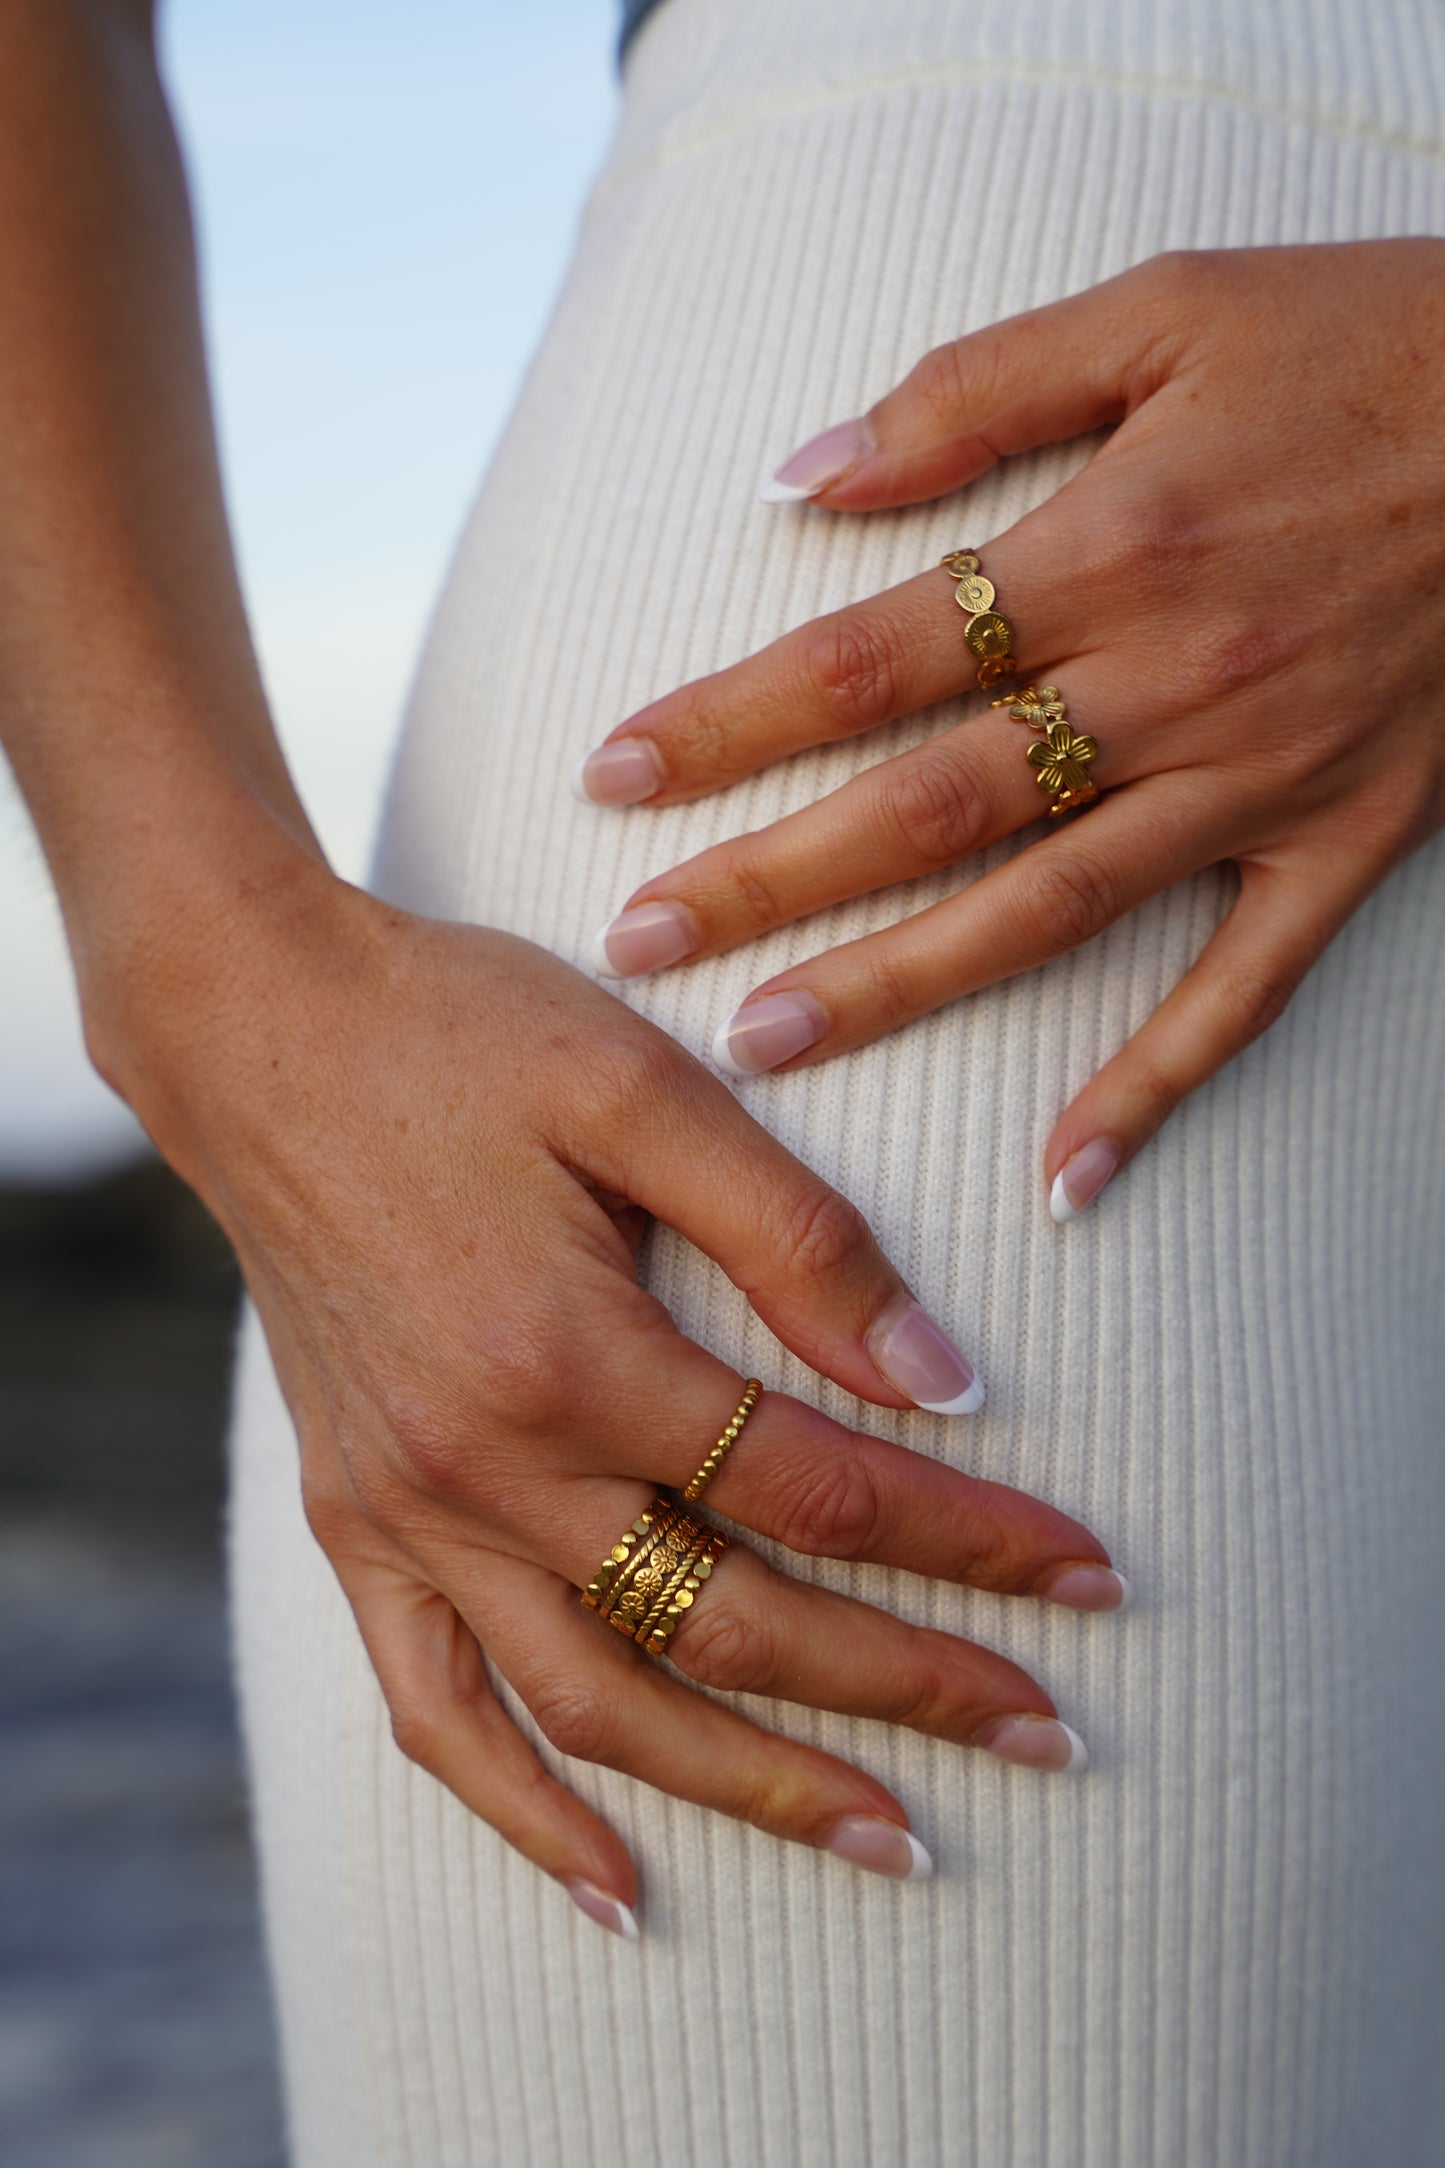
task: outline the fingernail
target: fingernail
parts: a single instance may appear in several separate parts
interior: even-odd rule
[[[1046,1600],[1086,1612],[1123,1611],[1131,1605],[1133,1593],[1128,1579],[1115,1569],[1090,1563],[1070,1566],[1044,1590]]]
[[[933,1872],[932,1856],[916,1837],[899,1825],[879,1817],[855,1815],[836,1822],[827,1839],[826,1848],[850,1862],[875,1873],[898,1878],[925,1878]]]
[[[681,960],[700,945],[700,937],[690,913],[680,905],[664,902],[648,902],[625,911],[608,923],[594,938],[591,953],[593,970],[600,975],[620,979],[646,974]]]
[[[1055,1177],[1050,1194],[1050,1211],[1054,1221],[1061,1224],[1070,1220],[1098,1195],[1118,1168],[1122,1158],[1122,1148],[1111,1139],[1099,1138],[1091,1141],[1074,1153]]]
[[[640,1939],[640,1932],[633,1912],[627,1905],[584,1878],[572,1876],[564,1878],[564,1884],[575,1903],[588,1917],[623,1938],[634,1941]]]
[[[996,1756],[1012,1763],[1054,1772],[1081,1771],[1088,1766],[1088,1754],[1083,1740],[1069,1725],[1058,1719],[1028,1714],[1007,1716],[983,1734],[978,1735],[975,1742]]]
[[[836,424],[809,440],[785,461],[761,486],[758,499],[765,503],[796,502],[813,496],[857,466],[876,449],[876,441],[865,419],[859,418]]]
[[[762,998],[739,1009],[717,1029],[712,1048],[714,1062],[726,1074],[741,1078],[771,1069],[820,1040],[828,1029],[828,1019],[820,1003],[807,993],[783,993]]]
[[[896,1303],[886,1310],[867,1336],[868,1351],[889,1382],[924,1410],[942,1415],[972,1414],[984,1406],[985,1390],[974,1369],[939,1326],[917,1302],[905,1296],[906,1306],[899,1315]]]
[[[574,795],[585,803],[605,805],[636,804],[655,794],[665,780],[662,762],[653,742],[648,739],[622,739],[599,747],[585,757],[571,779]]]

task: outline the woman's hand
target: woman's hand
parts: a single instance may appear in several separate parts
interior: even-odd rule
[[[1045,1152],[1054,1216],[1070,1218],[1191,1091],[1277,1018],[1302,976],[1376,883],[1445,821],[1445,240],[1414,240],[1168,255],[1087,292],[936,349],[860,421],[835,425],[789,460],[763,493],[855,512],[920,502],[966,484],[1004,455],[1114,423],[1114,433],[1078,477],[981,552],[1014,635],[1020,678],[1056,681],[1073,726],[1100,744],[1089,772],[1104,798],[949,900],[769,979],[718,1032],[718,1062],[735,1074],[820,1061],[1083,942],[1166,885],[1225,859],[1238,864],[1241,888],[1230,914],[1175,990],[1061,1116]],[[802,915],[962,859],[1046,812],[1018,725],[978,704],[924,747],[877,764],[814,806],[707,852],[641,887],[599,938],[599,966],[618,977],[720,952]],[[625,722],[584,766],[583,789],[600,803],[669,803],[707,793],[801,748],[856,733],[970,690],[975,678],[950,580],[936,567],[868,601],[801,627],[749,659],[660,699]]]
[[[658,1486],[686,1484],[738,1401],[738,1373],[684,1336],[636,1279],[635,1250],[650,1215],[669,1222],[712,1256],[786,1345],[849,1391],[886,1406],[977,1401],[973,1372],[915,1303],[856,1212],[753,1122],[724,1087],[666,1037],[555,958],[509,936],[411,918],[348,889],[302,855],[282,873],[248,881],[237,917],[198,929],[193,911],[169,911],[140,947],[91,1040],[174,1164],[211,1204],[236,1245],[300,1433],[305,1510],[353,1605],[404,1749],[610,1926],[630,1933],[636,1871],[617,1836],[549,1772],[493,1695],[485,1650],[556,1748],[893,1875],[927,1867],[901,1804],[875,1779],[822,1751],[775,1736],[684,1683],[688,1679],[900,1723],[1043,1769],[1078,1765],[1078,1745],[1039,1686],[998,1654],[776,1572],[740,1540],[729,1548],[659,1664],[580,1605],[577,1594]],[[707,1506],[802,1553],[875,1561],[954,1581],[1096,1609],[1118,1608],[1127,1591],[1095,1538],[1050,1506],[841,1425],[781,1393],[768,1393],[709,1488]],[[190,968],[198,932],[214,967]]]

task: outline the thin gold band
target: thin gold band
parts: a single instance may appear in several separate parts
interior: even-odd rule
[[[684,1488],[682,1495],[685,1500],[694,1501],[700,1497],[743,1428],[763,1391],[761,1381],[750,1377],[738,1407],[699,1470]]]

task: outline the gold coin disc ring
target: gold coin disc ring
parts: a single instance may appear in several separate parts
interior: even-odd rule
[[[996,592],[993,583],[980,574],[964,575],[955,588],[955,600],[966,613],[975,614],[989,611],[995,599]]]
[[[1011,650],[1015,631],[1010,621],[995,609],[996,588],[982,573],[976,552],[955,549],[939,560],[951,579],[956,580],[955,600],[966,616],[965,644],[978,665],[979,688],[987,690],[1003,678],[1012,675],[1016,666]]]
[[[971,653],[980,661],[1002,657],[1008,654],[1013,638],[1013,627],[1003,616],[991,610],[985,609],[971,618],[965,629],[965,641]]]

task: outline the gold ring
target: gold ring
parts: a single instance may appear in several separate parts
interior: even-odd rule
[[[970,550],[954,550],[939,561],[956,582],[955,599],[966,614],[965,642],[978,665],[978,684],[984,690],[1015,672],[1016,663],[1011,651],[1014,635],[1013,624],[993,608],[997,592],[991,582],[981,574],[979,556]]]
[[[746,1388],[738,1407],[699,1470],[683,1490],[682,1495],[686,1501],[695,1501],[702,1493],[736,1440],[761,1395],[763,1388],[759,1380],[752,1378],[746,1381]]]
[[[1038,787],[1052,798],[1048,813],[1051,819],[1093,804],[1101,794],[1088,775],[1088,765],[1100,751],[1094,736],[1076,734],[1067,719],[1065,704],[1056,686],[1028,687],[1022,693],[992,702],[993,707],[1006,707],[1011,718],[1025,723],[1042,734],[1027,747],[1027,757],[1035,769]]]
[[[660,1656],[710,1576],[730,1539],[720,1530],[658,1495],[613,1546],[579,1599],[585,1606],[598,1610],[614,1628],[639,1641],[650,1655]]]

